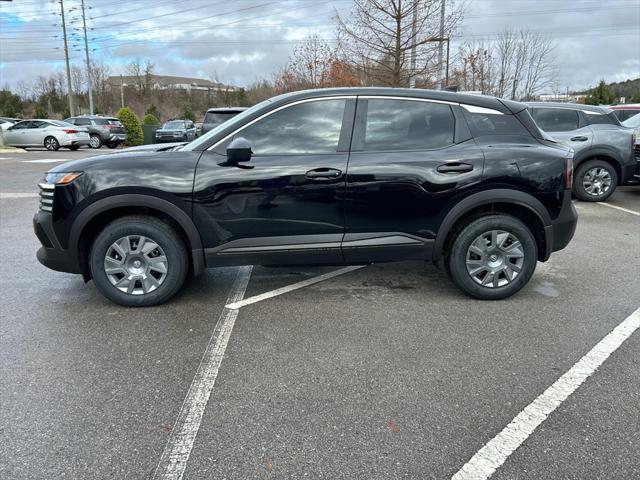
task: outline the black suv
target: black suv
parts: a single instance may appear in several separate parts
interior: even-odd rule
[[[106,297],[125,306],[157,305],[176,294],[189,272],[198,275],[207,267],[235,265],[352,264],[421,259],[441,264],[459,288],[476,299],[504,299],[521,289],[533,274],[536,264],[567,245],[576,228],[577,216],[571,201],[572,150],[549,139],[538,128],[523,104],[494,98],[436,91],[374,88],[348,88],[297,92],[265,100],[177,151],[122,153],[68,162],[49,171],[42,185],[40,207],[34,218],[35,231],[43,246],[36,256],[51,269],[80,274],[92,280]]]
[[[87,128],[90,135],[90,147],[96,149],[106,145],[110,148],[115,148],[120,144],[125,143],[126,133],[124,127],[118,118],[110,117],[105,117],[97,115],[83,115],[76,117],[71,117],[64,120],[66,122]]]

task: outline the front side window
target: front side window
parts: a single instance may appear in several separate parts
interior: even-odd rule
[[[251,142],[253,155],[296,155],[337,153],[346,100],[342,99],[332,99],[306,102],[290,106],[276,112],[260,120],[237,133],[234,137],[243,137]]]
[[[541,129],[550,132],[570,131],[579,128],[579,120],[578,113],[574,110],[559,108],[535,108],[533,111],[533,118]]]
[[[450,106],[445,104],[411,100],[381,99],[368,99],[364,140],[364,151],[416,150],[441,148],[454,143],[455,119]]]

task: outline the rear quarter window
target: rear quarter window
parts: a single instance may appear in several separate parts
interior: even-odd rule
[[[584,114],[589,125],[601,124],[612,125],[619,125],[619,121],[617,117],[616,117],[614,113],[608,114],[601,114],[590,112],[585,111]]]
[[[470,112],[463,109],[465,117],[470,128],[472,135],[476,137],[490,135],[519,135],[532,136],[529,132],[515,116],[510,114],[499,114]]]

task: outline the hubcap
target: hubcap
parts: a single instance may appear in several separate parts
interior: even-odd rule
[[[524,263],[524,252],[522,244],[516,236],[509,232],[501,230],[492,230],[479,235],[468,248],[466,258],[466,267],[469,274],[476,283],[489,288],[501,287],[509,284],[520,274]]]
[[[50,150],[54,149],[55,145],[55,140],[54,140],[50,138],[46,140],[46,148]]]
[[[611,175],[607,169],[600,167],[594,167],[586,172],[583,178],[583,186],[585,190],[589,195],[600,196],[608,192],[611,187],[612,180]]]
[[[132,235],[120,238],[109,247],[106,253],[104,261],[104,268],[110,283],[123,292],[134,295],[141,295],[149,293],[157,289],[165,281],[168,270],[168,262],[163,250],[157,243],[148,237]]]
[[[100,141],[98,137],[94,135],[90,137],[90,144],[92,148],[98,148],[99,142]]]

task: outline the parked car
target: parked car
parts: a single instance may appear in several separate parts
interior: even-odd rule
[[[630,117],[626,120],[622,122],[623,126],[634,129],[636,141],[634,150],[637,163],[637,166],[635,174],[635,178],[636,182],[640,183],[640,113],[637,114]]]
[[[608,108],[613,110],[620,122],[622,122],[635,115],[640,113],[640,104],[636,103],[637,104],[622,104],[610,106]]]
[[[538,102],[528,104],[532,115],[538,126],[554,138],[574,149],[574,167],[575,171],[573,190],[575,196],[584,201],[606,201],[619,185],[635,182],[635,177],[638,167],[638,163],[634,155],[635,136],[633,131],[621,125],[613,111],[604,107],[590,106],[586,105]]]
[[[524,104],[488,97],[416,89],[346,88],[296,92],[264,101],[176,151],[123,153],[81,159],[54,167],[40,186],[41,204],[33,222],[42,246],[36,257],[51,269],[80,274],[92,280],[103,295],[122,306],[148,306],[166,301],[180,289],[189,270],[199,275],[204,268],[231,265],[352,264],[419,259],[443,264],[456,285],[468,295],[483,299],[502,299],[515,293],[528,283],[538,263],[570,243],[578,217],[571,201],[572,150],[551,140],[535,124]]]
[[[204,134],[246,110],[246,107],[229,107],[225,108],[209,108],[205,114],[202,126],[202,133]]]
[[[76,150],[84,145],[89,145],[90,141],[89,133],[84,128],[73,125],[63,121],[42,119],[36,119],[21,121],[13,125],[3,132],[5,144],[16,147],[45,147],[47,150],[56,151],[61,147],[65,147],[71,150]]]
[[[19,119],[8,117],[0,117],[0,129],[5,130],[19,121],[21,121]]]
[[[90,147],[96,149],[100,148],[103,144],[111,148],[115,148],[119,145],[125,142],[126,136],[125,129],[120,120],[114,117],[105,117],[97,115],[84,115],[82,116],[72,117],[65,119],[66,122],[86,128],[90,135]]]
[[[161,128],[156,131],[155,136],[156,143],[171,142],[181,141],[186,142],[196,139],[196,129],[194,123],[190,120],[171,120],[163,124]]]

